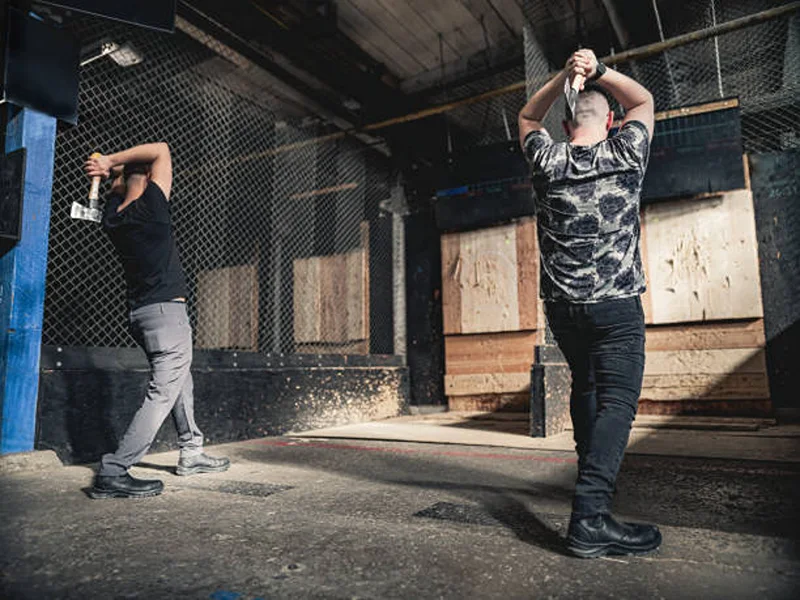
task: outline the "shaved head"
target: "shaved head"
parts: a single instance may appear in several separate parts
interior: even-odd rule
[[[578,96],[575,108],[574,116],[570,124],[574,127],[605,127],[607,116],[611,109],[608,101],[604,94],[594,89],[588,89],[581,92]]]

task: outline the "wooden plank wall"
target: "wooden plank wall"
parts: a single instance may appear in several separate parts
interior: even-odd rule
[[[648,292],[643,299],[648,323],[646,364],[642,395],[644,411],[663,412],[668,404],[684,402],[695,412],[703,412],[703,405],[724,401],[726,409],[736,412],[738,403],[751,409],[754,401],[760,402],[764,411],[769,409],[769,391],[764,350],[765,342],[754,210],[751,191],[746,189],[703,198],[672,201],[645,206],[642,216],[643,236],[643,258],[648,281]]]
[[[442,236],[442,291],[444,327],[444,335],[529,330],[537,328],[538,276],[539,262],[534,219],[524,219],[519,223],[464,233],[446,234]]]
[[[740,190],[705,199],[659,203],[646,206],[643,212],[643,225],[646,236],[646,270],[648,277],[651,322],[655,324],[753,318],[763,317],[752,193],[748,190]]]
[[[293,260],[293,276],[294,339],[299,352],[316,353],[365,354],[369,352],[369,291],[367,251],[360,249],[346,253]]]
[[[648,279],[648,291],[643,298],[647,325],[647,353],[641,412],[681,412],[682,406],[695,412],[710,410],[723,414],[735,414],[739,407],[759,406],[768,411],[769,394],[764,351],[765,342],[752,197],[749,190],[739,190],[714,197],[678,200],[645,206],[642,216],[642,257]],[[445,388],[451,410],[492,410],[506,408],[526,410],[534,345],[541,343],[544,321],[538,297],[538,255],[533,218],[518,223],[474,232],[442,235],[443,304],[445,337]]]
[[[538,279],[539,259],[535,220],[528,218],[513,224],[465,233],[446,234],[442,236],[443,311],[445,338],[445,389],[451,410],[474,410],[497,409],[526,410],[529,388],[529,374],[541,311],[538,296]]]
[[[195,346],[204,349],[237,349],[258,351],[258,317],[259,295],[257,268],[254,264],[208,270],[198,274],[197,291],[197,321]]]

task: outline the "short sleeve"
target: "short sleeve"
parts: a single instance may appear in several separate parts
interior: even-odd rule
[[[523,147],[525,158],[531,166],[534,173],[540,172],[546,172],[551,155],[551,150],[554,143],[548,132],[544,128],[529,132],[524,141]]]
[[[650,139],[648,131],[646,127],[642,122],[633,120],[624,124],[613,138],[613,144],[618,152],[627,162],[643,171],[646,169],[649,156],[650,143]]]
[[[170,205],[166,197],[161,188],[157,183],[150,181],[147,187],[142,199],[146,200],[146,202],[141,203],[141,207],[147,211],[147,218],[152,221],[166,223],[170,223]]]

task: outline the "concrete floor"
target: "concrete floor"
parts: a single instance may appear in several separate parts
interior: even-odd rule
[[[629,519],[657,522],[665,535],[662,550],[648,557],[581,560],[565,555],[562,545],[575,473],[574,454],[568,451],[443,444],[287,437],[262,439],[211,448],[211,453],[231,456],[234,466],[226,473],[179,478],[172,473],[177,453],[152,455],[135,471],[138,476],[163,478],[167,488],[161,497],[137,500],[90,500],[82,490],[90,484],[93,471],[87,467],[59,467],[37,471],[25,470],[0,476],[0,597],[9,598],[199,598],[219,600],[269,598],[797,598],[800,591],[800,460],[754,460],[629,454],[618,482],[617,513]],[[683,434],[708,437],[708,430]]]

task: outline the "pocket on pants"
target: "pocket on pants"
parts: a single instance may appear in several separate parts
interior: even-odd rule
[[[148,354],[168,352],[191,351],[191,332],[185,310],[179,312],[164,308],[164,305],[153,305],[152,309],[135,316],[132,325],[134,336]]]

